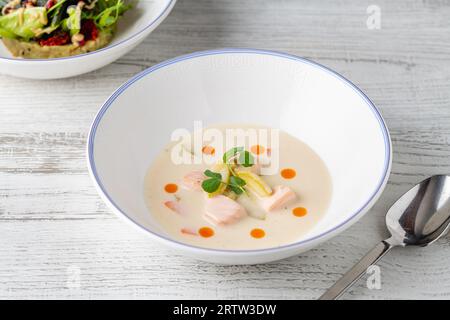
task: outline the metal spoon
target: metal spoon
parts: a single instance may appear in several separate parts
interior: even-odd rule
[[[437,175],[429,178],[416,185],[395,202],[386,215],[386,224],[392,236],[389,239],[382,241],[367,254],[351,269],[318,299],[323,300],[330,300],[339,298],[343,293],[363,275],[369,266],[373,265],[395,246],[427,246],[446,234],[449,228],[450,220],[450,176],[444,175]]]

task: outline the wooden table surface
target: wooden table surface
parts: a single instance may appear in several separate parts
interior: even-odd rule
[[[450,172],[450,7],[449,1],[329,0],[325,1],[267,0],[179,0],[170,16],[138,47],[118,61],[100,70],[71,79],[48,81],[25,80],[0,75],[0,299],[25,298],[141,298],[296,299],[315,299],[378,241],[385,237],[384,214],[395,199],[417,182],[433,174]],[[181,54],[218,47],[250,47],[278,50],[306,57],[332,68],[357,84],[379,107],[391,131],[394,151],[393,167],[388,185],[378,203],[360,222],[330,241],[300,256],[273,263],[253,266],[218,266],[185,258],[153,242],[115,217],[99,198],[87,173],[85,157],[85,144],[90,123],[104,100],[125,80],[154,64]],[[450,298],[450,241],[446,237],[432,247],[399,249],[393,251],[380,263],[382,284],[379,290],[369,290],[364,279],[345,295],[345,299]],[[377,5],[381,11],[381,29],[371,29],[366,26],[368,5]]]

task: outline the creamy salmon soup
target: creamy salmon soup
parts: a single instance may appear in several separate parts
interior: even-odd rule
[[[332,187],[330,175],[323,161],[309,146],[283,131],[254,125],[221,125],[188,133],[187,131],[174,132],[171,143],[155,158],[145,178],[145,197],[149,210],[159,223],[165,232],[178,241],[197,246],[209,248],[239,250],[269,248],[293,243],[303,238],[318,222],[325,215],[331,199]]]

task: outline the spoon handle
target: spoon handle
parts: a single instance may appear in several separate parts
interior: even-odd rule
[[[389,251],[394,247],[389,240],[383,240],[370,251],[351,269],[344,275],[331,287],[318,299],[321,300],[333,300],[338,298],[365,273],[368,267],[374,264],[379,260]]]

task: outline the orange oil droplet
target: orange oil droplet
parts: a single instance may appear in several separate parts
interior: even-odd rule
[[[215,153],[215,148],[211,146],[205,146],[202,148],[202,152],[205,154],[210,155],[214,155]]]
[[[214,230],[212,228],[208,227],[203,227],[199,229],[198,232],[202,237],[208,238],[213,236],[214,234]]]
[[[265,232],[264,230],[259,228],[254,228],[256,229],[252,229],[250,233],[251,236],[258,239],[261,238],[263,238],[265,236]]]
[[[168,193],[173,193],[177,192],[178,188],[178,186],[177,185],[173,183],[170,183],[165,185],[164,190]]]
[[[302,207],[297,207],[292,210],[293,215],[297,217],[301,217],[305,216],[308,212],[306,208]]]
[[[263,154],[265,151],[265,147],[260,145],[254,145],[252,146],[251,146],[250,150],[253,154],[258,155]]]
[[[296,176],[296,172],[295,170],[290,168],[286,168],[286,169],[281,170],[281,176],[286,179],[292,179]]]

